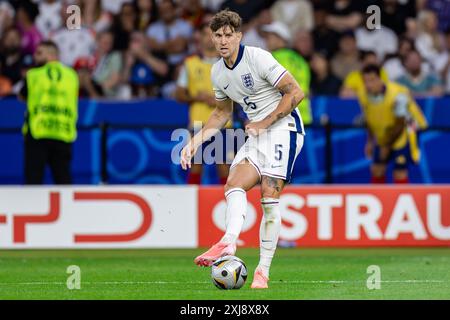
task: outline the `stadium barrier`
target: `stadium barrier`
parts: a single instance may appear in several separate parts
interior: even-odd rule
[[[79,184],[186,184],[186,173],[177,164],[172,163],[171,152],[178,141],[171,141],[171,133],[178,128],[170,125],[105,123],[86,126],[79,125],[78,129],[80,138],[75,144],[75,159],[72,167],[74,182]],[[295,161],[292,183],[366,183],[370,181],[369,172],[370,160],[366,159],[363,152],[366,132],[365,126],[346,124],[335,124],[327,121],[322,123],[305,126],[308,136],[300,157],[301,161]],[[422,160],[420,165],[411,167],[410,178],[413,183],[447,183],[450,179],[450,172],[447,165],[447,155],[439,152],[449,147],[450,127],[433,126],[426,129],[426,138],[431,137],[437,145],[422,143]],[[16,138],[21,135],[21,128],[0,128],[0,141],[5,141],[9,151],[6,157],[0,158],[0,184],[23,184],[22,145]],[[218,179],[214,170],[205,170],[207,177],[203,179],[202,184],[217,184]],[[51,178],[48,171],[45,178],[45,183],[51,183]],[[5,137],[16,135],[16,137],[7,141]]]
[[[225,202],[222,187],[172,186],[74,186],[70,187],[0,187],[0,249],[63,248],[191,248],[209,246],[220,238],[225,228]],[[279,244],[285,246],[314,247],[368,247],[383,246],[450,247],[450,185],[432,186],[354,186],[288,186],[281,197],[282,225]],[[248,192],[247,214],[238,245],[245,247],[258,247],[259,225],[262,214],[259,202],[259,189]]]
[[[112,101],[80,100],[78,125],[80,129],[78,138],[74,146],[74,155],[72,170],[74,183],[80,185],[90,184],[96,185],[106,181],[111,184],[185,184],[187,173],[171,161],[171,149],[178,143],[170,140],[173,129],[187,127],[188,119],[188,106],[171,100],[150,99],[135,101]],[[366,135],[364,128],[352,125],[361,111],[356,100],[328,97],[315,97],[311,100],[314,119],[314,125],[308,128],[304,146],[293,170],[293,184],[320,183],[366,183],[370,181],[369,161],[364,154]],[[450,149],[450,97],[438,99],[433,98],[417,99],[430,124],[430,128],[421,134],[419,140],[422,152],[421,164],[410,168],[410,178],[413,183],[450,183],[450,153],[442,151]],[[19,129],[24,121],[25,104],[15,99],[0,99],[0,143],[3,151],[0,160],[0,184],[14,185],[23,183],[23,138]],[[205,166],[202,180],[202,184],[216,184],[218,180],[214,166]],[[51,175],[48,171],[45,177],[45,183],[52,183]],[[327,125],[321,122],[325,115],[329,120]]]

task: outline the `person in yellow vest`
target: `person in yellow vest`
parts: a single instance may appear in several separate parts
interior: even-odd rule
[[[361,70],[354,70],[347,75],[344,80],[340,93],[340,98],[352,98],[357,97],[365,94],[365,90],[362,72]],[[379,65],[378,59],[376,53],[372,51],[362,51],[360,52],[362,64],[362,68],[369,65]],[[381,79],[386,82],[389,78],[387,73],[385,69],[381,67]]]
[[[366,122],[368,133],[368,140],[366,146],[366,156],[372,158],[373,162],[371,167],[372,183],[385,183],[387,166],[389,162],[393,161],[393,183],[408,183],[408,165],[417,164],[420,158],[420,151],[418,146],[416,130],[427,128],[427,122],[421,110],[406,87],[394,82],[382,80],[380,68],[376,65],[368,65],[361,70],[365,88],[364,92],[360,91],[358,97]]]
[[[20,93],[20,97],[27,102],[27,109],[25,121],[22,131],[24,135],[24,175],[26,184],[42,184],[46,165],[50,166],[53,179],[56,184],[72,184],[70,169],[72,154],[72,145],[77,136],[76,124],[78,115],[78,103],[79,83],[77,73],[71,68],[64,66],[59,60],[59,51],[57,45],[49,40],[39,43],[34,55],[36,66],[27,72],[24,86]]]
[[[268,50],[272,53],[273,57],[293,76],[300,86],[306,96],[299,104],[297,107],[299,110],[304,124],[308,125],[312,123],[313,119],[310,105],[310,101],[308,97],[310,89],[311,75],[309,64],[302,56],[295,51],[289,48],[291,41],[291,33],[288,27],[283,22],[276,21],[262,27],[262,31],[264,32]]]
[[[193,55],[186,58],[183,65],[177,80],[177,87],[175,92],[175,96],[178,101],[189,104],[189,129],[193,132],[198,131],[208,120],[215,107],[215,99],[211,79],[211,69],[213,64],[219,59],[218,54],[211,40],[211,31],[208,24],[204,23],[199,30],[199,54]],[[229,165],[234,157],[234,151],[225,147],[221,151],[223,155],[216,164],[220,184],[225,184],[228,175]],[[197,163],[193,163],[188,176],[188,184],[201,184],[202,164]],[[225,145],[226,139],[225,134],[222,133],[222,140]],[[232,128],[231,120],[225,128]],[[199,151],[206,148],[209,143],[207,142]]]

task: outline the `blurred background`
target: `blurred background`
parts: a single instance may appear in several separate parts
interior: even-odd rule
[[[311,118],[307,126],[307,139],[294,169],[293,183],[368,183],[370,179],[370,161],[364,154],[366,132],[362,125],[360,107],[356,98],[361,85],[355,77],[364,65],[375,63],[382,67],[383,77],[396,81],[408,87],[428,120],[429,128],[418,136],[423,156],[419,164],[411,168],[410,181],[414,183],[449,183],[450,177],[450,120],[450,2],[445,0],[380,0],[376,1],[324,0],[134,0],[34,0],[0,0],[0,184],[23,184],[23,136],[21,132],[26,105],[16,97],[22,89],[26,72],[34,66],[33,54],[41,41],[52,40],[59,46],[61,62],[78,72],[80,87],[79,97],[78,137],[74,145],[72,172],[74,184],[184,184],[188,182],[187,173],[171,160],[171,151],[178,141],[171,141],[171,133],[178,128],[190,128],[189,105],[178,92],[183,85],[184,62],[187,58],[203,52],[202,29],[219,9],[228,8],[238,12],[243,19],[243,44],[273,51],[273,35],[280,36],[279,29],[267,28],[280,21],[287,31],[281,35],[287,47],[298,53],[304,63],[297,69],[303,79],[301,85],[309,94]],[[371,4],[380,7],[381,29],[367,30],[367,9]],[[201,174],[201,184],[218,184],[222,180],[214,165],[204,165]],[[66,9],[71,5],[77,5],[81,10],[80,28],[72,30],[66,26],[72,15]],[[232,127],[241,129],[247,119],[237,106]],[[48,170],[44,182],[51,183],[51,176]]]

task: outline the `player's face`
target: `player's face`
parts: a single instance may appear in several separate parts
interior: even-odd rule
[[[214,32],[212,38],[216,49],[219,53],[222,58],[227,59],[233,56],[237,52],[242,36],[242,32],[235,32],[230,26],[226,26],[221,28]]]
[[[363,78],[366,89],[369,94],[378,94],[382,92],[383,84],[383,83],[381,79],[377,74],[373,73],[363,74]]]

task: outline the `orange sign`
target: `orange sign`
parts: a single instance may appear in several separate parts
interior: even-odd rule
[[[329,186],[288,187],[284,190],[280,200],[280,207],[282,215],[282,227],[280,233],[280,243],[305,247],[340,246],[450,246],[450,186],[369,186]],[[226,204],[222,187],[199,188],[199,246],[209,246],[220,239],[225,229],[225,214]],[[253,190],[247,193],[248,205],[246,219],[238,243],[242,246],[259,247],[259,227],[262,215],[259,190]]]

